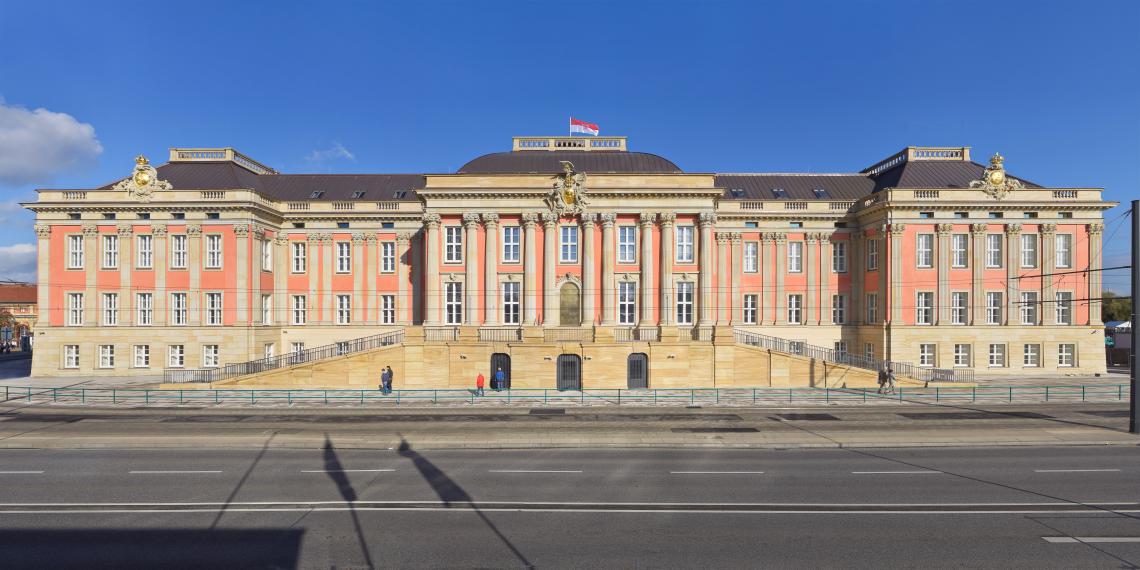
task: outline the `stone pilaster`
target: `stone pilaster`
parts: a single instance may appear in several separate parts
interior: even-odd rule
[[[675,255],[674,248],[675,238],[674,234],[676,214],[669,212],[658,213],[658,218],[661,230],[660,247],[661,270],[660,281],[660,307],[659,320],[661,325],[671,325],[675,323],[674,289],[672,270]]]
[[[364,298],[362,303],[364,310],[363,322],[367,325],[374,326],[378,324],[380,320],[378,305],[379,297],[377,285],[379,268],[380,246],[379,236],[372,232],[367,232],[363,235],[364,239],[363,251],[365,255],[364,266]],[[407,240],[402,247],[397,243],[395,260],[398,278],[397,286],[399,293],[397,298],[396,321],[402,324],[408,324],[404,312],[404,305],[408,289],[406,259],[409,259],[407,251]]]
[[[1015,324],[1019,322],[1020,292],[1020,280],[1017,279],[1020,266],[1020,237],[1022,229],[1022,224],[1011,223],[1005,225],[1006,245],[1006,285],[1004,317],[1003,324]]]
[[[249,322],[249,296],[252,290],[250,275],[250,249],[249,244],[250,226],[246,224],[238,224],[233,227],[236,246],[236,293],[234,326],[247,326]],[[225,296],[223,292],[223,323],[225,323]],[[255,271],[254,276],[259,275]]]
[[[849,235],[847,257],[847,270],[850,277],[849,281],[851,294],[847,304],[849,308],[847,318],[849,324],[858,325],[866,321],[866,310],[864,300],[865,263],[863,248],[865,241],[862,229],[857,229]],[[858,348],[852,345],[851,349],[854,353]]]
[[[497,213],[486,212],[480,215],[484,226],[485,242],[484,294],[484,324],[490,326],[499,324],[500,319],[499,302],[498,263],[500,254],[498,245],[499,225],[499,217]]]
[[[698,325],[704,327],[715,325],[713,310],[713,265],[714,261],[713,236],[717,219],[715,212],[701,212],[698,218],[700,230],[699,245],[699,285],[700,293]]]
[[[409,292],[409,272],[412,265],[411,243],[413,234],[406,232],[396,233],[396,266],[397,276],[396,319],[396,324],[403,325],[413,324],[412,304]],[[377,322],[382,321],[378,313],[376,317]],[[378,305],[376,310],[382,310],[382,305]]]
[[[743,248],[742,235],[736,231],[729,234],[732,253],[732,268],[731,272],[732,276],[731,297],[729,302],[730,308],[730,324],[735,325],[742,323],[742,284]]]
[[[168,268],[167,256],[168,252],[167,240],[168,230],[167,226],[163,224],[156,224],[151,226],[152,244],[154,255],[154,288],[152,297],[153,315],[152,321],[155,326],[163,326],[168,323],[167,304],[169,294],[166,288],[166,280]]]
[[[833,267],[831,234],[819,233],[820,249],[819,276],[819,287],[820,309],[819,324],[832,324],[832,296],[830,288],[830,278]],[[850,306],[846,306],[849,312]]]
[[[433,213],[425,213],[422,218],[424,226],[425,244],[425,313],[424,320],[426,326],[441,325],[441,316],[440,312],[441,300],[439,263],[440,251],[440,215]]]
[[[82,228],[84,255],[84,270],[85,274],[83,322],[84,325],[95,325],[99,323],[98,316],[99,299],[96,286],[97,280],[97,272],[102,262],[102,254],[98,226],[91,224],[85,224]]]
[[[52,280],[50,246],[51,226],[47,224],[37,223],[34,227],[37,238],[37,319],[35,324],[36,328],[50,326],[50,312],[55,309],[50,303],[51,284]]]
[[[201,253],[204,239],[200,225],[186,225],[188,256],[189,284],[187,298],[187,305],[188,317],[187,322],[189,326],[197,326],[201,324],[201,294],[200,279],[203,265]]]
[[[978,325],[985,322],[985,298],[984,283],[986,239],[988,232],[988,226],[984,223],[978,223],[970,225],[971,269],[972,283],[969,300],[971,320],[971,325]]]
[[[819,263],[817,254],[819,238],[819,233],[805,233],[804,258],[803,262],[806,267],[806,281],[805,304],[803,316],[801,323],[806,325],[810,322],[819,324],[818,301],[820,293],[818,267]]]
[[[524,235],[524,273],[523,296],[524,324],[533,326],[537,324],[538,316],[537,312],[538,300],[538,277],[539,269],[537,263],[537,251],[536,226],[539,218],[537,213],[531,212],[526,212],[521,215]]]
[[[559,216],[552,212],[543,212],[541,215],[544,231],[543,306],[543,326],[556,326],[558,322],[559,304],[558,293],[555,289],[556,271],[556,265],[558,261],[558,226]]]
[[[729,295],[728,287],[731,280],[729,276],[729,255],[728,251],[730,240],[728,233],[724,232],[716,232],[715,237],[717,245],[717,275],[718,279],[717,296],[717,326],[727,326],[730,321],[729,303],[728,299]]]
[[[761,275],[761,291],[758,297],[757,324],[762,325],[767,323],[776,324],[777,318],[778,297],[775,291],[775,273],[770,266],[775,241],[775,234],[769,233],[760,233],[759,238],[757,260],[757,268]],[[734,263],[741,264],[743,260],[735,260]],[[734,299],[734,303],[741,302]]]
[[[891,293],[888,303],[891,313],[890,319],[892,324],[902,324],[903,306],[913,307],[914,303],[905,301],[902,294],[903,286],[902,271],[901,240],[905,230],[905,224],[888,224],[885,233],[889,234],[890,242],[889,248],[884,252],[890,264],[889,276]]]
[[[253,226],[252,231],[253,239],[252,243],[257,245],[257,251],[252,254],[252,277],[250,281],[250,299],[249,324],[256,325],[261,323],[262,274],[263,270],[262,257],[267,251],[272,257],[273,249],[266,237],[265,228]],[[248,346],[250,359],[260,358],[264,355],[255,352],[255,345]],[[277,266],[271,265],[271,271],[278,271]],[[271,264],[274,262],[271,257]]]
[[[326,325],[334,323],[335,299],[332,284],[336,261],[335,256],[335,242],[332,233],[324,233],[320,235],[321,253],[320,275],[321,275],[320,286],[315,293],[321,304],[321,323]]]
[[[1089,273],[1088,283],[1089,315],[1088,323],[1091,327],[1103,324],[1102,317],[1102,303],[1101,299],[1103,278],[1101,271],[1103,261],[1102,256],[1102,236],[1104,228],[1103,223],[1093,223],[1088,225],[1089,261],[1088,267]],[[1131,247],[1138,247],[1136,243]],[[1134,216],[1138,214],[1133,212]]]
[[[950,267],[952,255],[950,242],[953,225],[949,224],[936,224],[936,233],[935,263],[936,271],[936,308],[934,312],[935,325],[947,324],[951,322],[950,313]]]
[[[773,306],[775,310],[773,324],[787,324],[787,300],[785,292],[785,279],[787,272],[787,233],[779,232],[770,234],[775,243],[775,267],[775,302]]]
[[[602,306],[601,325],[606,326],[614,325],[616,312],[615,305],[615,292],[614,268],[616,259],[615,234],[616,215],[612,212],[605,212],[601,214],[602,234],[602,282],[601,287]]]
[[[134,322],[134,311],[135,303],[131,295],[131,277],[135,266],[133,234],[133,226],[126,224],[119,224],[117,228],[119,251],[119,266],[118,321],[121,326],[131,326]]]
[[[289,236],[282,231],[277,231],[273,240],[275,251],[275,260],[274,287],[272,305],[272,324],[281,326],[290,322],[287,317],[290,308],[287,296],[287,283],[288,275],[292,270],[291,248]]]
[[[595,303],[597,287],[595,272],[595,248],[594,237],[597,215],[593,213],[581,213],[582,253],[581,259],[582,265],[582,303],[583,325],[593,326],[596,322],[596,312]]]
[[[1056,229],[1056,224],[1042,224],[1040,228],[1041,242],[1041,274],[1039,300],[1041,301],[1037,315],[1039,324],[1056,324],[1056,315],[1053,284],[1055,278],[1053,274],[1056,270],[1056,247],[1055,243]]]
[[[367,255],[365,234],[361,232],[352,232],[351,238],[353,289],[351,300],[351,323],[356,324],[367,323],[366,297],[371,297],[375,295],[375,289],[369,290],[366,294],[364,288],[364,276],[367,272]]]
[[[463,215],[463,225],[465,230],[464,243],[465,278],[464,313],[464,323],[470,326],[479,325],[478,313],[479,309],[478,254],[478,245],[477,241],[480,218],[479,213],[469,212]]]
[[[641,250],[640,255],[641,273],[640,277],[641,283],[641,300],[640,305],[641,313],[639,321],[641,326],[648,327],[656,324],[653,320],[653,306],[654,296],[652,287],[653,275],[652,261],[653,257],[652,246],[652,233],[656,215],[652,213],[641,213],[639,221],[641,232]]]

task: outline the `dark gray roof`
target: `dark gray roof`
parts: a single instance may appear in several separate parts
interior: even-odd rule
[[[715,185],[725,189],[724,197],[729,199],[762,200],[854,200],[869,194],[874,190],[874,181],[862,174],[722,174],[716,175]],[[787,197],[777,196],[772,189],[783,189]],[[816,188],[826,192],[822,195],[817,195]],[[743,190],[743,193],[733,193],[735,189]]]
[[[973,162],[943,161],[908,161],[874,176],[876,191],[885,188],[969,188],[971,181],[980,179],[985,169],[983,165]],[[1041,186],[1027,180],[1010,176],[1019,180],[1028,188],[1041,188]]]
[[[588,173],[682,173],[681,169],[671,161],[657,155],[646,153],[618,151],[513,151],[487,154],[471,160],[458,170],[459,174],[528,173],[555,174],[563,171],[559,161],[572,161],[576,170]]]

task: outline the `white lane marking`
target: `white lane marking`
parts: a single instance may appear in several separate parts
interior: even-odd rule
[[[670,471],[670,474],[764,474],[764,471]]]
[[[224,472],[220,470],[133,470],[128,472],[131,474],[219,474]]]
[[[302,470],[301,473],[339,473],[362,472],[394,472],[396,469],[337,469],[335,470]]]
[[[801,515],[842,515],[846,514],[865,515],[986,515],[1005,514],[1016,515],[1039,514],[1082,514],[1103,513],[1103,510],[999,510],[977,511],[859,511],[841,510],[829,511],[803,510],[753,511],[709,509],[692,510],[688,509],[606,509],[602,510],[583,508],[540,508],[520,510],[516,507],[479,507],[480,512],[505,512],[509,513],[530,512],[628,513],[661,514],[706,514],[769,515],[778,514]],[[87,514],[177,513],[255,512],[305,512],[394,511],[458,512],[473,511],[474,508],[457,504],[450,507],[287,507],[274,508],[224,507],[183,509],[129,509],[125,508],[88,510],[4,510],[3,515],[62,514],[74,515]],[[1112,512],[1123,514],[1140,514],[1140,510],[1116,510]]]
[[[1047,542],[1052,543],[1140,543],[1140,537],[1070,537],[1066,536],[1060,537],[1053,537],[1047,536],[1042,538]]]
[[[604,503],[561,501],[510,501],[503,504],[527,506],[567,505],[571,508],[592,506],[599,504],[633,507],[639,506],[690,507],[697,505],[713,507],[779,507],[790,512],[823,506],[835,507],[896,508],[908,508],[925,507],[931,511],[898,511],[903,512],[941,512],[933,510],[947,507],[976,508],[981,507],[1000,508],[1004,510],[1033,507],[1059,507],[1077,504],[1100,508],[1091,512],[1104,512],[1104,507],[1127,507],[1140,508],[1140,501],[1114,502],[1080,501],[1076,502],[976,503],[761,503],[688,503],[666,502],[608,502]],[[131,503],[113,502],[86,503],[82,502],[24,503],[0,503],[0,509],[11,507],[123,507],[206,507],[245,506],[256,507],[290,505],[349,506],[376,505],[436,505],[447,507],[440,501],[321,501],[298,500],[294,501],[198,502],[137,502]],[[1114,508],[1115,512],[1133,512],[1118,509]],[[985,512],[980,510],[964,512]]]
[[[851,474],[940,474],[944,472],[933,470],[913,470],[909,471],[852,471]]]
[[[1120,472],[1120,469],[1035,469],[1034,472],[1041,473],[1072,473],[1095,472]]]
[[[30,471],[0,471],[0,474],[42,474],[45,472],[41,470],[39,471],[34,471],[28,470]]]
[[[491,473],[582,473],[582,470],[487,470]]]

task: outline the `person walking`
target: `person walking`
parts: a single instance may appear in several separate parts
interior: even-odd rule
[[[886,385],[887,393],[892,394],[895,392],[896,377],[892,369],[888,367],[886,378]]]
[[[386,372],[385,393],[389,395],[392,391],[392,386],[394,377],[394,373],[389,365],[386,368]]]
[[[505,376],[503,370],[499,366],[495,374],[495,382],[499,390],[505,389]]]
[[[885,389],[886,381],[886,370],[881,368],[878,372],[877,377],[878,390],[877,391],[878,394],[883,394]]]
[[[479,373],[476,379],[476,387],[475,396],[484,396],[485,378],[483,374]]]
[[[386,368],[382,368],[381,371],[379,389],[382,393],[386,394],[386,389],[388,382],[388,372]]]

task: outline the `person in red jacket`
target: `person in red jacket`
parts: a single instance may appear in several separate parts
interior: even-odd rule
[[[476,380],[476,396],[483,396],[484,394],[485,379],[483,374],[479,373]]]

